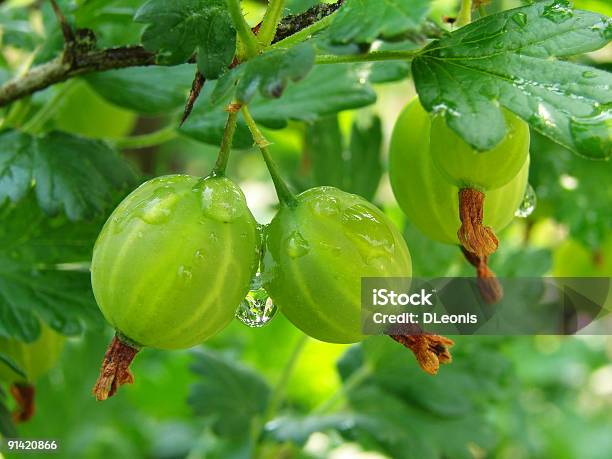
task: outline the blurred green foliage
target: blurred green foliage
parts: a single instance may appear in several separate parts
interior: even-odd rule
[[[36,128],[26,136],[41,145],[31,157],[0,157],[0,170],[10,169],[12,174],[0,174],[0,335],[31,341],[37,333],[37,316],[71,336],[59,364],[36,384],[37,413],[30,422],[17,426],[19,437],[57,439],[61,448],[55,457],[92,459],[121,458],[249,458],[254,447],[260,458],[358,458],[365,451],[375,454],[361,457],[416,458],[515,458],[606,459],[612,456],[612,337],[455,337],[454,361],[433,378],[422,373],[409,352],[382,336],[351,347],[307,340],[279,313],[267,327],[252,330],[237,321],[201,348],[183,352],[142,351],[132,367],[137,381],[105,403],[96,402],[90,392],[110,335],[95,307],[89,287],[88,263],[95,236],[110,210],[137,182],[152,176],[178,172],[206,176],[214,163],[225,117],[223,107],[210,102],[215,82],[206,84],[189,120],[162,142],[155,142],[155,133],[177,124],[196,69],[192,63],[174,67],[133,68],[92,74],[46,89],[1,111],[3,128]],[[401,228],[412,253],[415,276],[469,276],[474,273],[457,248],[432,242],[406,221],[390,193],[386,171],[386,146],[395,116],[415,94],[407,63],[318,66],[300,83],[290,83],[280,100],[255,95],[251,110],[272,143],[271,153],[294,188],[301,191],[315,185],[335,185],[373,200]],[[534,132],[532,139],[530,180],[538,199],[536,211],[526,219],[518,219],[499,236],[503,243],[490,263],[499,276],[612,276],[611,163],[584,160]],[[43,63],[60,53],[63,39],[48,2],[12,1],[0,2],[0,84],[31,63]],[[132,21],[140,0],[59,0],[71,24],[95,30],[99,47],[138,44],[143,26]],[[240,124],[228,173],[240,183],[256,218],[261,224],[270,221],[277,203],[266,169],[244,125]],[[14,405],[6,384],[0,385],[0,431],[7,437],[16,435],[9,414]],[[609,48],[571,59],[600,68],[611,68],[612,52]],[[455,15],[459,1],[431,1],[429,17],[438,23],[443,15]],[[606,0],[581,0],[576,7],[611,15],[612,8]],[[248,21],[255,24],[265,2],[244,2]],[[486,6],[489,14],[517,6],[522,2],[501,0]],[[60,194],[35,196],[47,178],[58,185]],[[287,1],[288,10],[296,14],[318,1]],[[377,26],[367,23],[356,32],[367,40]],[[341,42],[354,32],[339,25],[334,33]],[[55,173],[45,176],[40,157],[55,165]],[[422,19],[421,1],[415,1],[414,21]],[[0,142],[0,155],[17,149]],[[294,364],[286,386],[282,384],[289,365]],[[259,433],[264,442],[253,444]]]

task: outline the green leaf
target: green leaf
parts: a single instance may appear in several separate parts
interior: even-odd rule
[[[426,0],[346,0],[331,25],[329,31],[332,41],[342,43],[352,42],[361,43],[370,43],[379,37],[390,38],[401,34],[420,25],[427,15],[431,3]]]
[[[56,131],[39,138],[15,131],[11,130],[0,133],[0,203],[9,198],[15,203],[33,187],[41,207],[50,215],[54,215],[63,210],[71,220],[77,220],[89,217],[106,209],[112,200],[115,189],[124,187],[135,180],[134,172],[123,159],[105,143],[75,136]]]
[[[359,66],[339,64],[332,66],[318,66],[299,84],[289,86],[281,99],[266,99],[256,96],[249,105],[255,120],[272,129],[284,128],[289,120],[313,122],[319,117],[345,110],[369,105],[375,102],[376,96],[372,88],[361,72]],[[211,91],[206,85],[192,114],[180,131],[197,140],[212,144],[219,145],[227,115],[224,111],[222,103],[211,103]],[[240,120],[234,142],[234,148],[246,148],[252,146],[252,140],[245,124]],[[229,103],[229,98],[219,102]]]
[[[192,387],[189,402],[197,414],[214,419],[214,431],[224,437],[239,437],[250,431],[253,421],[264,413],[270,393],[267,383],[254,371],[241,365],[234,359],[229,359],[218,353],[210,350],[200,350],[193,355],[195,359],[191,369],[200,377],[199,381]]]
[[[89,74],[85,78],[92,88],[108,101],[120,107],[150,115],[163,114],[178,109],[184,105],[195,71],[194,66],[186,64],[172,67],[136,67]]]
[[[382,175],[381,149],[382,143],[382,130],[380,118],[373,117],[365,123],[355,122],[352,127],[350,145],[346,146],[340,130],[337,116],[327,116],[308,126],[305,138],[305,152],[309,157],[315,185],[324,185],[338,187],[348,192],[358,194],[371,201],[376,191]]]
[[[213,101],[227,98],[229,92],[237,83],[235,97],[238,102],[244,104],[249,103],[258,91],[265,98],[279,98],[285,90],[289,81],[299,81],[307,75],[314,65],[315,53],[313,46],[308,43],[303,43],[292,48],[273,50],[260,55],[235,68],[219,79],[213,95]]]
[[[43,320],[56,330],[67,335],[79,335],[86,326],[100,328],[102,321],[91,291],[89,274],[86,264],[89,260],[95,239],[102,224],[100,220],[88,223],[75,224],[62,215],[50,218],[41,212],[32,193],[15,205],[9,201],[0,206],[0,336],[11,337],[30,342],[38,337],[40,330],[39,318]]]
[[[339,362],[340,374],[346,383],[354,373],[366,367],[370,369],[368,377],[348,391],[349,406],[353,417],[367,419],[368,423],[355,423],[352,435],[344,429],[340,431],[344,436],[358,438],[361,444],[366,438],[368,447],[376,449],[394,458],[470,458],[470,444],[489,450],[495,443],[495,436],[490,422],[486,417],[483,408],[494,403],[500,407],[511,385],[509,362],[498,353],[491,349],[492,339],[472,337],[457,344],[456,358],[452,365],[444,366],[435,378],[421,371],[410,352],[387,337],[377,337],[366,340],[359,346],[352,347]]]
[[[198,55],[197,60],[199,69],[207,79],[215,79],[224,71],[231,62],[235,52],[236,42],[236,33],[224,0],[180,0],[169,2],[165,0],[150,0],[137,11],[134,21],[149,24],[143,31],[142,42],[146,49],[158,52],[158,60],[163,63],[172,65],[186,62],[195,51]]]
[[[610,105],[612,101],[612,75],[603,71],[567,62],[555,61],[551,57],[563,57],[595,50],[607,44],[612,36],[612,24],[608,18],[598,14],[570,9],[566,0],[540,2],[488,16],[464,27],[444,38],[433,42],[413,61],[412,70],[417,90],[426,110],[444,114],[448,124],[471,145],[480,150],[491,149],[504,137],[506,129],[501,107],[504,106],[528,122],[538,131],[579,154],[594,158],[608,157],[612,152],[612,125]]]

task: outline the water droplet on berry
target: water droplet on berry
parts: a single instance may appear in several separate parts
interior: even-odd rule
[[[309,202],[309,206],[314,213],[321,216],[332,216],[336,215],[340,213],[340,206],[338,201],[335,197],[331,196],[319,196]]]
[[[201,185],[201,203],[204,214],[213,219],[222,222],[230,222],[238,218],[243,215],[245,211],[244,198],[239,188],[226,178],[206,178]]]
[[[177,275],[184,283],[188,283],[191,282],[193,275],[191,268],[180,265],[177,271]]]
[[[342,222],[346,236],[354,243],[362,254],[366,254],[366,258],[371,255],[373,251],[383,251],[387,253],[393,253],[394,249],[394,240],[393,235],[386,222],[382,220],[369,208],[365,205],[361,204],[356,204],[346,209],[342,215]]]
[[[516,211],[514,215],[521,218],[525,218],[531,215],[536,208],[537,198],[536,194],[532,186],[529,183],[526,188],[524,196],[522,201]]]
[[[310,248],[308,243],[298,231],[293,231],[290,235],[286,242],[286,248],[287,252],[291,258],[298,258],[305,255],[309,252]]]
[[[262,285],[261,273],[257,273],[251,283],[251,288],[244,300],[240,304],[234,316],[244,324],[252,328],[260,328],[269,324],[277,312],[277,308]]]

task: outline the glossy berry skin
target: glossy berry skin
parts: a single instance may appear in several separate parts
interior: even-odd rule
[[[64,346],[65,338],[61,335],[50,328],[46,325],[41,323],[41,331],[39,336],[35,341],[28,343],[13,339],[0,338],[0,353],[10,358],[26,375],[25,379],[10,368],[0,360],[0,380],[10,383],[32,383],[47,372],[56,365]]]
[[[119,336],[137,345],[165,349],[189,348],[212,336],[229,324],[237,307],[246,294],[259,262],[260,232],[239,187],[226,177],[210,177],[205,179],[184,175],[171,175],[150,180],[131,193],[115,210],[105,225],[95,245],[92,264],[92,285],[97,302],[107,321],[119,332]]]
[[[294,325],[310,336],[323,341],[335,343],[350,343],[362,340],[361,327],[361,277],[411,276],[411,259],[406,243],[399,232],[380,210],[362,198],[331,187],[320,187],[311,189],[299,195],[295,206],[283,206],[266,229],[266,251],[263,262],[264,270],[264,285],[274,302]]]
[[[448,244],[459,244],[456,230],[460,227],[458,195],[459,188],[445,180],[431,159],[430,148],[431,117],[415,97],[404,109],[397,121],[391,138],[389,162],[390,178],[394,194],[400,206],[408,217],[409,221],[431,239]],[[498,231],[507,226],[512,220],[515,212],[523,198],[528,179],[529,161],[528,156],[518,174],[507,184],[500,188],[487,192],[484,204],[484,224]]]
[[[523,166],[529,154],[530,138],[528,124],[508,111],[504,111],[507,130],[506,135],[500,143],[491,150],[483,151],[478,151],[468,144],[446,124],[443,116],[434,116],[431,123],[430,134],[430,151],[434,164],[445,178],[459,188],[473,188],[483,192],[496,189],[510,182],[519,172]]]

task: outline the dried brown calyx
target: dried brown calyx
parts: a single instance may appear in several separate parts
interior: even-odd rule
[[[491,228],[483,225],[484,206],[485,194],[482,192],[472,188],[464,188],[459,191],[459,209],[460,219],[462,224],[457,233],[458,238],[462,246],[468,251],[481,258],[487,257],[496,251],[499,243],[496,236]]]
[[[446,364],[452,362],[452,357],[450,353],[449,348],[454,345],[453,341],[445,337],[439,335],[423,334],[413,334],[409,335],[390,335],[391,338],[411,350],[414,354],[421,368],[429,374],[433,375],[437,374],[440,364]]]
[[[13,420],[16,423],[26,422],[31,419],[35,412],[35,389],[33,385],[26,383],[16,383],[10,386],[10,392],[16,403],[16,407],[12,414]]]
[[[105,400],[114,395],[119,387],[124,384],[132,384],[134,379],[129,367],[131,363],[140,349],[132,343],[128,343],[118,335],[116,335],[109,346],[103,361],[99,377],[92,392],[98,401]]]
[[[494,304],[500,301],[503,297],[503,288],[493,271],[488,266],[488,257],[480,257],[468,251],[464,247],[460,247],[467,261],[475,267],[477,272],[477,282],[481,296],[486,304]]]

